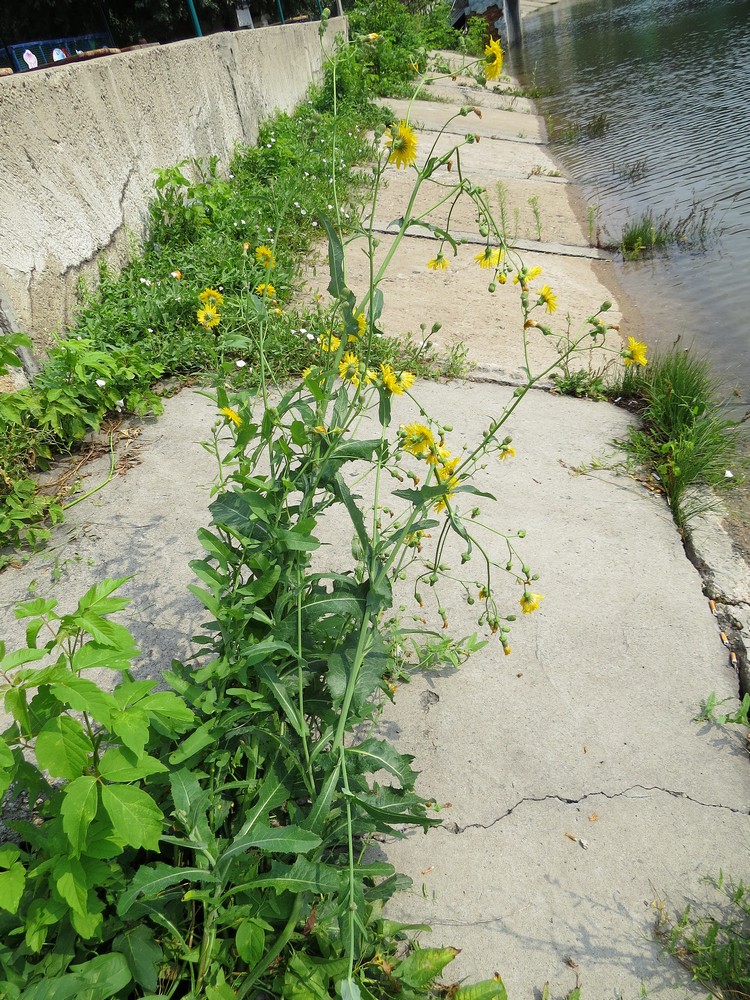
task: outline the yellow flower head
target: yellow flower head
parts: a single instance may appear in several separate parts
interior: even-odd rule
[[[318,343],[322,351],[326,352],[335,353],[338,349],[341,343],[340,338],[335,335],[330,331],[326,331],[326,333],[319,336],[318,339]]]
[[[396,373],[389,364],[381,364],[381,370],[382,382],[385,388],[391,393],[397,395],[401,395],[412,386],[415,380],[414,374],[407,371],[403,371]]]
[[[170,271],[171,276],[177,280],[181,280],[183,276],[181,271],[178,269],[176,269],[171,272]]]
[[[455,490],[460,483],[460,478],[454,475],[456,468],[460,462],[460,456],[457,456],[436,469],[438,479],[440,483],[447,485],[446,492],[435,505],[435,511],[440,512],[447,507],[447,502],[453,497]]]
[[[260,245],[255,250],[256,261],[262,266],[266,268],[271,268],[275,266],[276,260],[272,250],[267,245]]]
[[[207,287],[198,297],[203,306],[211,306],[215,309],[217,309],[223,305],[224,299],[223,295],[218,291]]]
[[[372,32],[366,35],[366,40],[371,43],[376,42],[381,36],[376,32]]]
[[[491,38],[485,48],[484,59],[484,75],[489,80],[496,80],[500,75],[503,64],[503,51],[499,40]]]
[[[474,256],[474,260],[478,262],[480,267],[484,269],[496,268],[502,258],[502,251],[498,248],[493,249],[488,245],[482,252]]]
[[[399,433],[401,448],[420,459],[426,459],[430,456],[435,443],[433,433],[428,426],[416,422],[400,426]]]
[[[228,406],[219,408],[219,413],[226,417],[228,421],[234,424],[235,426],[240,427],[242,423],[242,419],[235,409],[233,409]]]
[[[428,464],[433,466],[444,465],[450,458],[451,452],[443,443],[435,443],[430,450],[429,454],[425,457]]]
[[[544,304],[546,307],[546,311],[550,314],[554,313],[557,309],[557,296],[553,292],[550,286],[544,285],[539,294],[538,303],[539,305]]]
[[[397,169],[409,167],[415,163],[417,151],[417,139],[415,131],[407,122],[402,120],[398,125],[394,124],[387,129],[385,145],[391,149],[388,162],[395,162]]]
[[[215,327],[219,324],[221,317],[214,305],[207,305],[197,311],[197,317],[198,323],[207,329]]]
[[[646,355],[647,345],[636,340],[632,337],[628,337],[628,346],[620,353],[626,367],[636,364],[646,366],[648,362]]]
[[[449,259],[440,251],[435,258],[428,261],[427,264],[428,269],[435,271],[448,269],[449,265]]]
[[[359,360],[355,354],[351,352],[346,352],[341,359],[338,372],[339,376],[342,380],[351,382],[354,386],[358,386],[360,382],[361,368]]]
[[[516,453],[515,449],[509,445],[504,445],[498,456],[501,461],[504,461],[510,458],[515,457]]]
[[[522,267],[513,280],[513,285],[520,285],[524,291],[528,291],[529,283],[539,276],[542,272],[541,267]]]
[[[523,614],[530,614],[539,608],[540,603],[543,599],[543,595],[530,592],[525,589],[519,601]]]
[[[257,295],[266,296],[270,298],[274,298],[276,294],[276,289],[271,283],[261,283],[255,289]]]

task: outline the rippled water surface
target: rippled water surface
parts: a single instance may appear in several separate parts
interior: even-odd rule
[[[580,183],[587,203],[598,206],[605,233],[617,240],[626,221],[648,212],[685,216],[694,204],[711,210],[713,223],[722,230],[703,253],[675,249],[652,261],[618,265],[618,278],[639,306],[647,324],[646,339],[668,345],[680,333],[684,344],[694,344],[712,357],[718,373],[750,400],[750,0],[567,0],[526,22],[524,46],[509,57],[509,72],[552,92],[539,102],[542,113],[552,117],[553,134],[603,113],[607,125],[600,136],[554,146],[570,175]],[[628,180],[622,171],[643,161],[645,173],[640,179]]]

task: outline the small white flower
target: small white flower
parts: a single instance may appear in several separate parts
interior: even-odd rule
[[[304,208],[303,210],[302,208],[301,213],[302,216],[306,216],[307,214],[307,212]]]
[[[299,202],[295,200],[294,203],[294,207],[299,208],[300,208],[300,204]]]
[[[315,338],[313,334],[311,333],[307,333],[306,336],[309,342],[310,341],[314,341]]]
[[[308,331],[307,330],[306,328],[300,328],[299,333],[302,335],[306,335]]]
[[[230,172],[228,176],[229,176],[229,179],[234,179],[234,174]]]
[[[266,143],[268,149],[272,148],[272,144],[270,143]]]
[[[333,205],[332,204],[328,204],[327,207],[328,210],[332,210],[333,209]]]
[[[148,287],[150,287],[152,283],[149,279],[142,277],[139,279],[140,283],[145,285]]]
[[[218,288],[219,291],[223,292],[224,288],[224,286],[223,285],[219,285]]]
[[[125,405],[124,399],[121,399],[116,402],[116,409],[118,413],[122,411]]]
[[[310,177],[309,172],[305,171],[304,170],[304,176],[306,177]]]
[[[235,361],[235,363],[236,367],[241,369],[242,368],[246,367],[246,361],[239,359]]]
[[[313,221],[312,224],[313,227],[317,227],[318,225],[317,221]]]
[[[149,327],[148,329],[147,327],[147,332],[150,334],[154,332],[153,328]]]
[[[246,224],[246,220],[245,219],[241,219],[241,224],[245,225]]]
[[[724,474],[724,478],[727,479],[733,479],[734,477],[732,471],[727,469]]]
[[[98,387],[102,388],[106,386],[106,381],[103,379],[96,379],[96,383],[95,383]]]
[[[382,338],[382,334],[381,333],[377,333],[375,334],[378,339]]]

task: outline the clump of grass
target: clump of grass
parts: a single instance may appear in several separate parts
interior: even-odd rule
[[[561,177],[562,175],[560,170],[555,168],[546,168],[539,164],[535,164],[529,172],[529,177],[536,176]]]
[[[609,124],[606,113],[600,112],[585,121],[572,120],[557,126],[551,116],[547,119],[548,132],[552,141],[561,144],[571,145],[576,144],[586,139],[593,139],[601,137],[607,131]]]
[[[674,347],[670,352],[653,358],[646,368],[629,367],[612,391],[619,398],[639,401],[643,427],[632,430],[621,445],[652,474],[662,488],[677,525],[683,531],[691,518],[713,506],[712,500],[706,497],[706,490],[726,487],[737,482],[737,477],[726,478],[726,470],[739,462],[739,424],[724,415],[718,382],[712,375],[708,360]]]
[[[625,226],[618,246],[625,260],[634,260],[650,255],[656,250],[673,246],[694,250],[704,250],[719,231],[712,206],[700,206],[694,201],[684,216],[676,216],[668,211],[658,217],[649,212]]]
[[[633,183],[643,179],[646,175],[648,171],[647,159],[639,159],[629,164],[613,165],[613,172],[621,179]]]
[[[656,932],[665,940],[667,951],[690,969],[693,979],[705,985],[714,996],[745,998],[750,994],[750,885],[727,878],[720,872],[719,877],[705,880],[722,895],[716,910],[705,915],[696,915],[692,907],[687,907],[674,925],[663,911]]]

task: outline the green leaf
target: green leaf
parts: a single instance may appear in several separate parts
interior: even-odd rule
[[[387,901],[398,892],[407,891],[412,887],[413,882],[410,877],[400,873],[395,873],[372,887],[366,888],[364,893],[366,901],[371,902],[377,900]]]
[[[117,952],[113,952],[109,954],[102,954],[82,964],[70,966],[83,982],[86,988],[78,995],[78,1000],[106,1000],[118,993],[131,982],[132,977],[125,956]]]
[[[245,836],[236,838],[228,848],[222,853],[221,860],[225,861],[253,847],[258,848],[266,852],[272,852],[286,854],[303,854],[318,847],[322,842],[320,837],[313,833],[296,826],[276,827],[269,827],[262,824],[256,824],[252,831]]]
[[[89,828],[95,817],[98,806],[98,797],[97,782],[95,776],[81,775],[65,787],[61,810],[63,830],[69,841],[73,850],[75,857],[79,857],[86,846]]]
[[[132,649],[133,645],[133,638],[129,631],[123,626],[99,615],[90,610],[84,613],[66,617],[63,622],[66,628],[77,631],[81,629],[90,635],[100,645],[109,647],[119,652]]]
[[[388,742],[371,738],[361,744],[346,749],[347,757],[353,757],[357,768],[362,773],[373,773],[383,769],[398,777],[403,787],[408,788],[412,787],[418,774],[412,770],[409,765],[414,760],[413,756],[399,754],[392,745]]]
[[[23,895],[26,873],[23,865],[19,862],[14,862],[7,871],[0,872],[0,909],[12,914],[17,912]]]
[[[169,762],[174,765],[181,764],[197,753],[214,744],[216,740],[213,722],[206,722],[189,735],[169,757]]]
[[[344,249],[340,238],[334,228],[331,221],[327,216],[323,215],[320,220],[327,233],[329,246],[329,265],[330,279],[327,291],[335,298],[345,298],[348,290],[345,283],[344,266]]]
[[[305,731],[305,723],[300,717],[296,706],[292,700],[289,693],[270,663],[257,663],[255,669],[258,676],[265,682],[280,705],[297,735],[301,737]]]
[[[454,995],[453,1000],[507,1000],[507,993],[503,983],[499,975],[492,979],[483,981],[460,988]]]
[[[88,913],[87,903],[88,897],[88,887],[85,873],[82,865],[79,860],[67,858],[59,858],[53,869],[53,876],[57,890],[62,898],[73,911],[84,916]]]
[[[329,814],[334,794],[337,788],[340,774],[341,764],[340,759],[328,776],[319,794],[315,799],[309,814],[305,821],[305,827],[319,834],[323,829]]]
[[[308,892],[323,894],[335,892],[338,886],[340,873],[339,869],[319,863],[313,863],[299,857],[292,866],[273,862],[269,874],[253,881],[251,885],[255,887],[273,887],[277,893],[287,891],[295,893]]]
[[[144,847],[151,850],[157,850],[162,829],[163,815],[153,799],[145,792],[140,789],[126,785],[106,785],[101,788],[102,803],[112,823],[116,835],[127,844],[134,847]]]
[[[36,759],[41,769],[48,771],[50,775],[73,780],[80,776],[88,764],[89,756],[94,752],[91,742],[83,732],[80,723],[69,717],[64,715],[48,721],[39,732],[35,746]]]
[[[131,707],[126,710],[115,709],[111,716],[111,729],[122,741],[128,749],[138,756],[142,754],[149,737],[149,723],[147,715],[140,707]]]
[[[108,579],[92,586],[79,601],[76,613],[79,615],[91,610],[98,615],[106,615],[124,609],[130,602],[130,598],[116,598],[112,599],[108,596],[118,589],[132,577],[127,576],[117,579]]]
[[[63,682],[52,684],[50,688],[51,692],[62,704],[66,705],[79,712],[85,712],[92,716],[96,721],[108,728],[110,727],[111,713],[117,710],[117,704],[112,695],[104,691],[95,683],[87,678],[79,677],[73,674],[68,674]]]
[[[393,971],[393,975],[412,988],[419,988],[429,985],[459,953],[459,949],[451,947],[444,948],[431,948],[412,951]]]
[[[47,656],[49,652],[45,649],[30,649],[26,648],[15,651],[4,656],[0,660],[0,668],[5,674],[24,664],[37,661]]]
[[[73,670],[78,673],[85,670],[96,669],[109,669],[119,671],[127,670],[140,650],[134,645],[116,648],[90,641],[79,648],[74,655],[71,662]]]
[[[125,916],[135,903],[141,899],[153,899],[166,889],[182,882],[193,883],[197,881],[213,883],[217,881],[216,876],[205,870],[197,868],[176,868],[160,862],[154,865],[141,866],[126,889],[117,901],[117,912],[120,917]]]
[[[265,930],[259,922],[253,919],[244,920],[237,929],[235,942],[238,954],[251,970],[261,960],[265,945]]]
[[[336,990],[342,1000],[361,1000],[361,992],[359,987],[352,978],[341,981],[337,983]]]
[[[104,753],[99,763],[99,774],[110,782],[126,782],[137,781],[150,775],[169,771],[167,766],[157,759],[147,754],[137,755],[126,748],[112,747]]]
[[[374,805],[367,797],[354,795],[353,799],[372,817],[390,826],[397,824],[411,824],[420,826],[426,831],[430,826],[440,825],[441,819],[427,817],[424,813],[414,812],[408,812],[409,805],[416,804],[405,802],[401,809],[396,805],[391,808]],[[397,831],[391,830],[392,835],[398,835]]]
[[[0,736],[0,800],[2,800],[12,781],[16,765],[14,755],[2,738]]]
[[[267,772],[264,778],[255,804],[250,811],[246,813],[244,822],[237,836],[242,837],[249,833],[261,817],[266,817],[270,810],[280,805],[286,801],[290,793],[285,783],[287,779],[287,774],[278,775],[273,765]]]
[[[30,602],[19,604],[15,609],[15,617],[20,620],[24,618],[49,615],[57,605],[57,601],[53,599],[45,599],[40,597]]]
[[[141,924],[116,937],[113,943],[115,949],[124,955],[133,978],[139,985],[149,990],[156,990],[158,985],[158,970],[163,958],[163,953],[160,947],[155,943],[153,931],[148,927]]]

